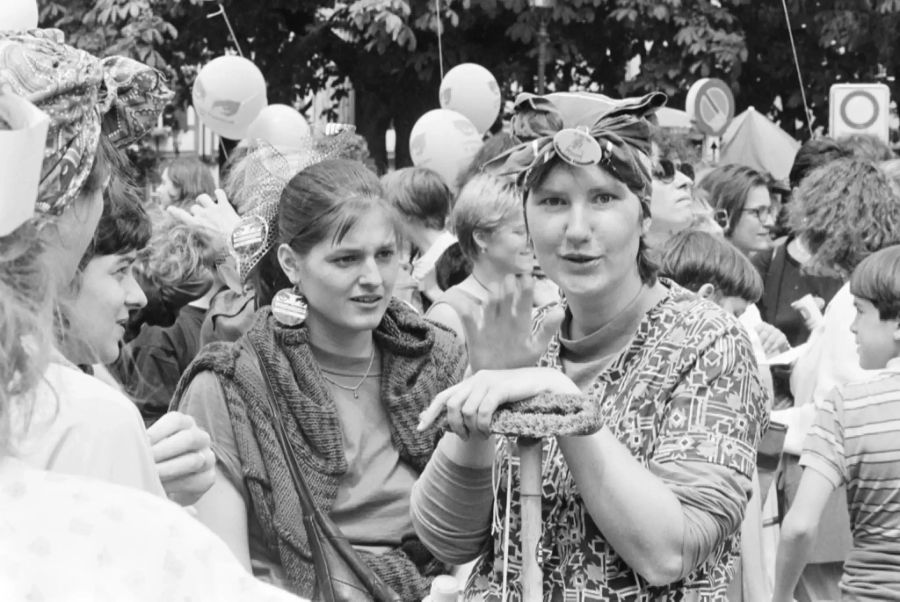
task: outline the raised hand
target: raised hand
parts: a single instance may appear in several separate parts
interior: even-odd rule
[[[532,310],[534,282],[530,275],[508,276],[501,285],[492,288],[488,303],[480,307],[472,306],[460,315],[466,338],[469,362],[473,372],[484,369],[504,369],[534,366],[559,324],[558,316],[545,321],[535,333],[532,329]]]

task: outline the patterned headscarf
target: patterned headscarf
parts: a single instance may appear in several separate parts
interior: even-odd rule
[[[666,102],[666,96],[661,93],[652,93],[640,98],[613,101],[610,110],[601,114],[592,124],[576,124],[571,121],[550,98],[523,93],[516,99],[512,133],[524,141],[497,158],[491,163],[499,168],[499,174],[515,176],[520,184],[529,187],[533,185],[531,178],[535,168],[557,157],[570,164],[582,166],[595,164],[602,166],[633,190],[642,192],[641,196],[649,194],[651,179],[650,164],[638,154],[649,156],[651,150],[650,135],[650,124],[646,117]],[[563,123],[573,123],[566,128]]]
[[[38,212],[58,215],[77,197],[91,171],[102,131],[115,146],[124,147],[137,139],[156,124],[159,113],[173,96],[160,73],[136,61],[123,57],[100,59],[64,43],[63,32],[53,29],[36,30],[24,32],[0,32],[0,89],[9,90],[27,99],[49,115],[51,121],[43,161],[37,208]]]

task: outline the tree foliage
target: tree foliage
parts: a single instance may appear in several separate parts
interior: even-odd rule
[[[330,85],[339,97],[350,83],[356,95],[356,124],[367,140],[380,167],[385,167],[384,131],[392,124],[397,131],[397,162],[404,165],[410,160],[405,142],[415,120],[426,110],[437,107],[441,71],[463,62],[479,62],[494,73],[509,100],[516,91],[535,89],[538,32],[543,19],[549,34],[548,87],[555,90],[586,89],[614,95],[635,94],[658,89],[669,93],[671,106],[682,106],[689,84],[702,77],[721,77],[732,85],[739,110],[751,105],[780,121],[785,130],[801,138],[806,135],[804,110],[782,3],[747,0],[560,0],[545,14],[531,8],[528,0],[230,0],[222,0],[241,50],[260,67],[267,79],[270,101],[302,106],[309,93]],[[220,3],[207,0],[42,0],[42,24],[63,28],[73,43],[98,54],[125,53],[169,72],[185,103],[199,66],[212,57],[237,50],[222,16],[214,16]],[[900,0],[787,0],[788,13],[814,126],[827,123],[827,90],[835,82],[882,81],[894,86],[892,75],[898,60],[897,30]],[[626,65],[639,59],[640,73],[626,81]]]

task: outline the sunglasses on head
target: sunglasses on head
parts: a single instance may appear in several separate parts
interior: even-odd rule
[[[660,159],[654,163],[653,173],[653,177],[658,180],[664,183],[671,183],[675,178],[677,172],[680,172],[693,180],[694,176],[693,166],[687,163],[674,162],[667,159]]]

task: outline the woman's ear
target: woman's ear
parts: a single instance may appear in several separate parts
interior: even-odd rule
[[[472,235],[474,242],[480,253],[484,252],[489,245],[490,241],[491,234],[483,230],[475,230]]]
[[[293,284],[297,284],[301,279],[301,274],[300,259],[296,252],[287,244],[281,243],[277,250],[277,258],[281,268],[287,277]]]
[[[697,292],[698,296],[702,298],[710,300],[714,300],[715,291],[715,287],[710,283],[704,283]]]

